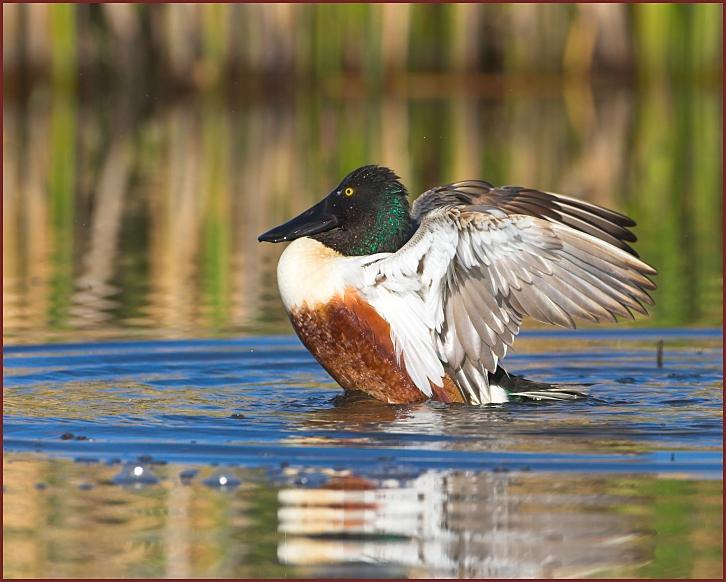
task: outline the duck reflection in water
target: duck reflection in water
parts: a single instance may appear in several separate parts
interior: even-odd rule
[[[602,493],[602,482],[595,479],[580,478],[574,487],[572,478],[563,478],[562,483],[541,476],[500,472],[477,473],[450,471],[428,471],[414,477],[398,478],[393,474],[365,478],[350,474],[332,479],[325,485],[314,488],[284,488],[279,491],[278,528],[285,538],[278,544],[278,559],[285,564],[311,567],[312,575],[322,577],[342,572],[341,568],[363,564],[377,567],[370,573],[416,576],[428,574],[463,577],[539,578],[592,576],[609,569],[642,564],[647,559],[635,517],[617,511],[623,498]]]

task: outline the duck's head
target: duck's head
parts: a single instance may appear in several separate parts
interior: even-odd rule
[[[373,254],[379,252],[395,252],[410,238],[412,229],[406,189],[392,170],[381,166],[369,165],[357,169],[349,174],[321,201],[295,218],[260,235],[257,240],[269,242],[287,242],[303,237],[311,237],[346,256]]]

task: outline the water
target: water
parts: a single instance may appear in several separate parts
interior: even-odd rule
[[[720,331],[671,329],[524,333],[508,362],[511,369],[544,381],[593,382],[588,401],[506,405],[478,408],[436,403],[390,406],[363,397],[344,396],[294,337],[274,336],[233,339],[21,345],[4,349],[5,575],[118,576],[626,576],[663,577],[720,576],[722,523],[722,339]],[[656,367],[656,342],[664,340],[664,367]]]
[[[723,303],[720,30],[710,8],[612,8],[416,7],[357,8],[233,7],[51,8],[36,6],[8,11],[7,63],[31,63],[11,76],[3,104],[4,572],[5,577],[528,576],[720,577],[722,573],[722,336]],[[624,212],[637,220],[637,252],[659,271],[651,316],[607,330],[555,333],[528,325],[507,363],[514,372],[549,382],[594,382],[589,401],[476,408],[436,404],[393,406],[342,394],[294,337],[279,300],[274,272],[282,245],[258,244],[256,236],[320,200],[349,170],[373,162],[396,169],[414,197],[433,185],[472,178],[562,192]],[[621,44],[623,30],[633,37],[624,68],[601,67],[605,46]],[[318,34],[330,17],[348,23],[335,34]],[[665,365],[656,367],[656,344],[664,340]],[[428,41],[433,36],[458,48],[444,52]],[[595,20],[599,29],[597,47],[586,41]],[[657,31],[681,30],[675,43]],[[592,75],[581,74],[592,56]]]

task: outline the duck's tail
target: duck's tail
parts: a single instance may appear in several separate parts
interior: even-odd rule
[[[507,372],[499,365],[495,373],[489,373],[489,381],[490,387],[498,387],[504,390],[510,400],[560,401],[565,400],[576,400],[590,397],[586,391],[591,384],[551,384],[529,380]]]

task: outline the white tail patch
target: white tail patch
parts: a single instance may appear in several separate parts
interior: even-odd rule
[[[497,404],[509,402],[508,392],[503,388],[499,386],[494,384],[489,384],[489,393],[490,399],[489,403],[493,404]]]

